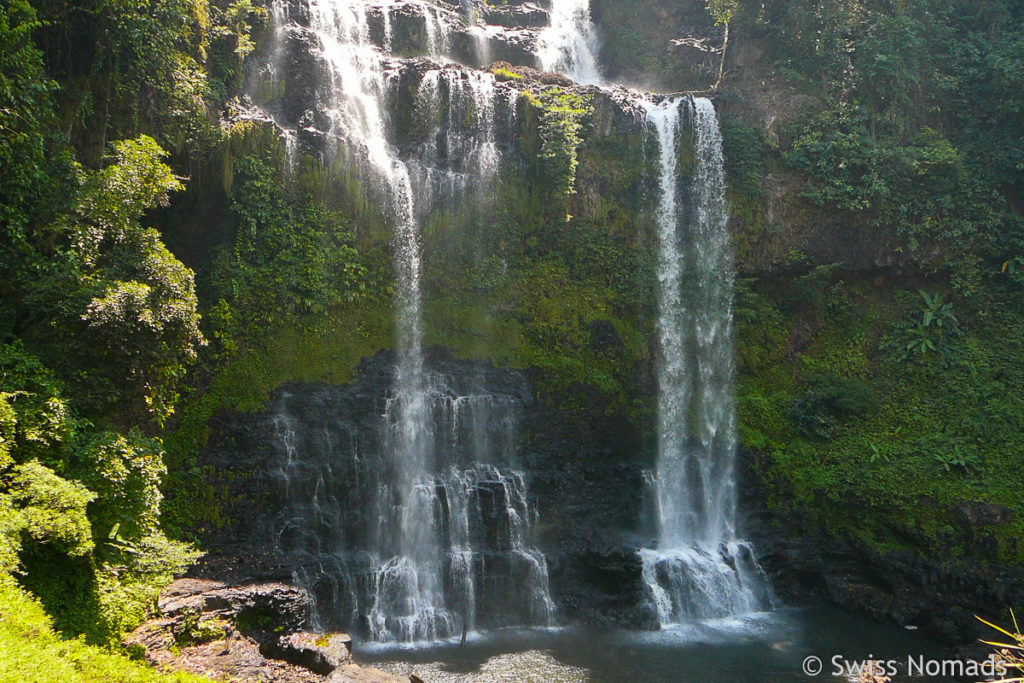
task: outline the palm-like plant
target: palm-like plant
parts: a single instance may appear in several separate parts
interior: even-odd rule
[[[947,332],[954,333],[958,321],[953,312],[953,304],[945,301],[942,293],[929,294],[923,290],[919,290],[923,305],[920,311],[920,319],[915,323],[909,325],[910,338],[905,347],[905,351],[910,353],[917,352],[922,356],[942,350],[947,356],[949,350],[943,347]]]
[[[925,328],[935,327],[941,330],[945,324],[947,326],[957,323],[957,319],[953,313],[953,307],[952,303],[944,302],[942,293],[937,293],[932,295],[922,290],[918,290],[924,302],[922,325]]]

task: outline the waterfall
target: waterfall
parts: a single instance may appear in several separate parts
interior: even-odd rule
[[[499,123],[503,122],[510,129],[515,124],[517,91],[511,88],[500,89],[494,75],[488,72],[468,71],[456,68],[430,69],[425,73],[417,91],[415,106],[417,115],[421,120],[434,123],[426,140],[420,147],[410,165],[423,193],[421,201],[424,207],[439,201],[455,199],[470,190],[485,194],[498,174],[501,156],[497,141]]]
[[[541,68],[547,71],[563,73],[579,83],[599,86],[603,81],[598,65],[598,37],[591,18],[589,0],[552,0],[550,10],[550,25],[539,36],[537,53]]]
[[[446,20],[442,17],[440,8],[430,4],[422,4],[420,8],[423,14],[428,51],[434,57],[443,58],[449,50],[450,28]]]
[[[412,493],[397,512],[402,541],[398,554],[385,562],[377,574],[369,616],[370,636],[377,641],[393,638],[403,641],[434,640],[457,634],[463,626],[474,630],[482,618],[487,626],[550,625],[554,612],[547,581],[547,564],[543,555],[528,545],[535,516],[529,505],[523,473],[513,467],[518,404],[512,397],[486,394],[455,394],[442,377],[431,377],[424,395],[426,439],[419,444],[420,468],[411,482],[400,483],[399,489]],[[391,399],[385,411],[384,451],[394,451],[404,441],[400,399]],[[501,591],[480,595],[483,582],[501,585]],[[386,508],[380,517],[384,530],[394,521]]]
[[[736,537],[736,517],[734,461],[737,443],[733,387],[735,370],[732,343],[732,295],[734,279],[725,190],[721,136],[713,104],[706,98],[679,98],[648,106],[648,120],[657,138],[659,153],[658,215],[659,265],[658,334],[661,356],[658,378],[658,453],[655,477],[658,549],[641,551],[643,575],[663,626],[685,619],[719,617],[767,609],[771,604],[767,584],[748,544]],[[696,166],[690,194],[692,208],[685,212],[680,195],[679,148],[684,116],[690,119]]]
[[[273,425],[282,459],[282,496],[285,506],[277,533],[281,551],[311,558],[295,578],[315,595],[314,624],[360,629],[376,641],[436,640],[460,633],[465,628],[552,624],[554,616],[544,556],[530,545],[535,514],[529,505],[525,479],[514,463],[515,400],[461,387],[457,391],[426,371],[423,350],[420,225],[434,207],[470,191],[485,194],[499,171],[498,126],[514,122],[517,91],[490,75],[454,67],[427,69],[416,89],[416,115],[429,130],[424,141],[398,149],[389,120],[391,95],[401,93],[406,71],[371,42],[367,13],[380,10],[386,50],[392,40],[389,0],[377,9],[362,0],[308,0],[308,21],[328,74],[318,104],[345,163],[355,168],[393,226],[396,362],[377,432],[371,436],[363,425],[356,435],[324,413],[317,423],[303,424],[284,402]],[[429,52],[440,57],[448,50],[449,27],[440,7],[420,2]],[[275,37],[283,41],[289,9],[281,1],[274,4]],[[374,511],[364,524],[344,524],[348,505]],[[287,136],[289,165],[296,152],[294,136]],[[345,457],[352,461],[348,479],[338,470]]]
[[[658,377],[657,468],[652,478],[659,547],[641,551],[643,575],[662,626],[686,619],[720,617],[771,608],[768,585],[749,545],[735,536],[736,499],[734,464],[737,441],[733,388],[734,378],[732,300],[734,280],[726,198],[722,140],[714,105],[706,98],[674,98],[655,104],[637,92],[633,98],[647,110],[647,119],[656,136],[659,150],[658,207],[658,336],[661,356]],[[540,36],[537,55],[543,69],[558,71],[584,84],[603,85],[596,57],[598,43],[587,0],[551,0],[551,25]],[[696,165],[686,207],[680,189],[679,148],[684,120],[690,120]]]
[[[483,21],[476,3],[472,0],[461,0],[460,4],[463,16],[473,40],[476,63],[485,68],[491,63],[491,54],[487,28]]]
[[[272,419],[273,445],[280,458],[278,495],[284,500],[277,520],[278,551],[301,565],[295,579],[315,597],[314,625],[320,629],[341,628],[364,632],[372,640],[406,642],[442,639],[469,630],[516,626],[547,626],[553,624],[555,609],[550,596],[546,558],[530,544],[536,517],[516,455],[521,396],[471,387],[489,382],[471,374],[459,377],[428,372],[425,378],[422,470],[409,481],[395,475],[392,454],[405,438],[400,396],[385,399],[383,424],[362,424],[347,416],[359,413],[352,402],[366,402],[363,391],[325,388],[311,400],[285,393],[277,399]]]

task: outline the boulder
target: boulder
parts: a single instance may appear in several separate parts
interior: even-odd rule
[[[374,668],[366,668],[351,664],[347,664],[340,667],[326,679],[327,683],[410,683],[414,677],[410,676],[403,677],[390,674]]]
[[[306,632],[298,632],[281,637],[278,644],[283,659],[305,667],[312,671],[326,675],[351,660],[352,640],[348,635],[339,633],[321,634]]]

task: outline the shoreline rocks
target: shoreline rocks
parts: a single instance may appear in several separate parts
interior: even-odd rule
[[[199,578],[181,578],[167,587],[158,600],[157,613],[125,638],[124,645],[135,654],[142,655],[153,665],[163,670],[177,670],[215,678],[266,683],[313,683],[328,680],[338,683],[409,683],[408,679],[361,667],[352,660],[352,641],[348,635],[337,633],[317,634],[306,631],[310,602],[309,594],[303,589],[284,583],[272,582],[235,585]]]

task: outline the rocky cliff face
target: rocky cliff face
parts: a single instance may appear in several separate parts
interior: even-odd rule
[[[536,70],[533,45],[548,16],[542,3],[468,4],[399,2],[370,11],[371,41],[390,48],[387,77],[390,141],[410,163],[457,172],[479,127],[478,68],[502,62],[487,102],[495,102],[492,135],[503,164],[492,207],[468,209],[465,197],[424,218],[426,333],[460,357],[495,357],[498,367],[434,352],[428,366],[452,388],[451,398],[477,391],[508,398],[517,405],[513,456],[534,521],[531,544],[545,556],[551,594],[561,619],[645,628],[654,625],[635,550],[651,541],[644,477],[653,460],[652,405],[652,148],[635,95],[621,90],[588,88]],[[825,599],[906,625],[918,625],[957,641],[975,637],[971,611],[1021,600],[1020,573],[990,529],[1007,525],[1009,519],[946,507],[927,515],[955,528],[938,551],[934,531],[883,520],[878,546],[901,546],[891,552],[829,528],[820,511],[830,508],[866,515],[855,499],[833,505],[823,488],[815,502],[791,506],[784,476],[772,479],[771,448],[794,436],[789,413],[805,392],[800,379],[809,372],[868,373],[878,366],[877,344],[899,315],[887,288],[921,286],[885,228],[867,230],[854,216],[813,205],[802,196],[807,181],[783,166],[777,149],[794,120],[822,105],[812,90],[796,88],[774,72],[763,38],[750,26],[734,29],[726,53],[727,78],[714,98],[723,118],[738,269],[748,280],[740,303],[740,380],[765,387],[743,388],[740,404],[751,488],[745,503],[753,537],[781,594],[793,600]],[[276,389],[262,412],[218,414],[200,460],[230,522],[206,535],[207,573],[221,578],[297,580],[309,586],[327,624],[366,629],[368,549],[380,502],[382,422],[390,395],[392,356],[370,349],[351,384],[287,384]],[[696,2],[594,0],[592,14],[606,40],[601,54],[610,76],[667,90],[705,90],[716,78],[725,38]],[[290,154],[335,170],[338,138],[330,120],[329,70],[301,2],[284,3],[285,29],[249,60],[249,96],[233,121],[257,120],[287,144]],[[554,201],[538,160],[544,109],[531,99],[545,89],[589,99],[573,193]],[[481,555],[505,553],[498,530],[510,522],[487,503],[478,521]],[[819,440],[786,460],[828,461],[833,445]],[[495,500],[497,476],[470,485],[476,500]],[[482,620],[511,608],[487,597],[479,606]],[[507,562],[497,581],[512,582],[517,569]],[[875,500],[872,516],[888,521],[888,511]],[[739,167],[747,152],[755,158],[753,171]],[[289,455],[287,422],[297,436]],[[468,573],[476,582],[485,578],[478,565]],[[459,460],[452,448],[437,457]],[[757,175],[746,187],[741,173]],[[830,282],[833,270],[847,282]]]
[[[1024,575],[1018,566],[999,561],[998,544],[992,536],[992,529],[1014,517],[1012,510],[988,503],[964,501],[949,513],[959,520],[956,532],[951,529],[940,552],[927,556],[906,550],[881,550],[849,534],[837,533],[819,527],[807,510],[776,510],[765,504],[772,493],[753,471],[757,457],[747,453],[742,502],[746,515],[746,525],[759,551],[760,560],[780,597],[793,604],[828,602],[880,621],[922,630],[946,645],[961,647],[976,654],[979,639],[991,637],[991,631],[977,620],[976,616],[1001,620],[1003,606],[1024,602]],[[911,544],[928,545],[921,528],[892,523],[891,532]],[[846,513],[853,516],[864,501],[850,501]]]
[[[559,618],[601,624],[650,625],[652,617],[630,533],[642,526],[645,463],[629,424],[615,419],[580,419],[538,401],[526,373],[455,360],[437,351],[429,359],[428,372],[439,389],[433,418],[439,471],[458,471],[465,494],[451,490],[437,498],[446,519],[457,515],[458,500],[467,500],[469,579],[477,586],[472,594],[474,623],[478,628],[530,622],[530,594],[523,594],[535,565],[523,561],[533,543],[545,556]],[[388,403],[392,394],[392,356],[383,353],[361,364],[357,381],[350,386],[288,385],[275,392],[268,410],[255,414],[228,414],[217,417],[201,461],[212,473],[210,483],[223,495],[231,522],[210,535],[205,544],[211,551],[199,573],[237,583],[271,580],[295,581],[307,587],[314,599],[313,623],[322,628],[369,632],[370,613],[380,596],[377,581],[381,551],[386,556],[396,539],[385,537],[390,472],[385,451]],[[507,536],[518,522],[508,516],[537,516],[536,532],[514,547]],[[446,535],[457,533],[454,522],[445,522]],[[494,466],[486,463],[484,451],[493,454]],[[446,588],[461,597],[460,585]],[[507,459],[494,453],[508,448]],[[451,582],[467,578],[448,574]]]

